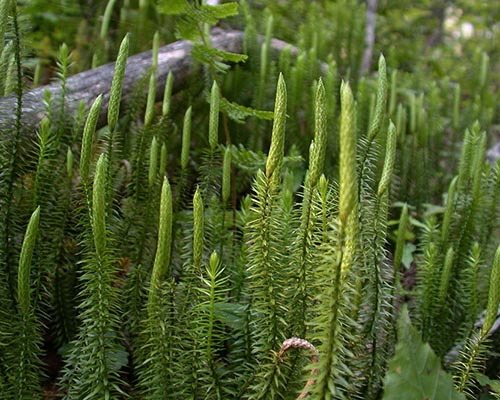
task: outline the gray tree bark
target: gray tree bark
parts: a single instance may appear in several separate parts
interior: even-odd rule
[[[364,40],[365,46],[362,59],[360,70],[360,76],[366,75],[369,71],[371,67],[373,53],[373,49],[375,40],[376,15],[377,7],[377,0],[367,0],[366,18],[365,31],[365,36]]]

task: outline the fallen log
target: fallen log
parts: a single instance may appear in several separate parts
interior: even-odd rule
[[[103,94],[103,99],[98,127],[106,126],[107,107],[114,70],[114,63],[110,63],[78,74],[67,78],[65,101],[65,114],[72,115],[77,111],[80,102],[84,102],[87,110],[99,94]],[[191,54],[193,46],[192,41],[180,40],[160,48],[158,57],[156,97],[157,101],[161,101],[166,78],[170,71],[174,76],[173,92],[181,90],[194,72],[194,66]],[[33,138],[40,122],[46,114],[46,108],[44,102],[44,91],[50,91],[55,115],[60,108],[58,101],[61,97],[61,85],[56,82],[51,84],[30,90],[22,95],[22,125],[24,133],[21,142],[27,138]],[[135,84],[148,73],[152,64],[152,51],[148,51],[128,57],[122,92],[122,110],[132,96]],[[244,34],[240,31],[227,31],[219,29],[213,29],[210,40],[213,47],[221,50],[238,53],[243,53]],[[0,98],[0,132],[2,136],[14,130],[17,100],[15,96]],[[277,53],[289,46],[292,54],[297,54],[297,48],[277,39],[272,39],[271,44],[271,52]],[[259,36],[258,40],[262,42],[263,38]]]

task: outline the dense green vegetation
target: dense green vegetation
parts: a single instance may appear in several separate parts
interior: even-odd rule
[[[485,155],[499,128],[499,69],[500,35],[498,6],[470,1],[381,1],[378,8],[374,63],[367,73],[362,72],[366,6],[357,0],[280,2],[246,1],[210,6],[201,1],[28,1],[0,0],[0,92],[17,104],[15,123],[0,134],[0,399],[369,399],[431,399],[500,398],[499,368],[490,362],[500,345],[492,335],[500,301],[500,161],[488,162]],[[193,40],[197,72],[182,90],[172,93],[173,75],[168,77],[162,103],[155,104],[156,67],[136,83],[134,100],[121,104],[123,77],[127,56],[152,48],[154,60],[160,45],[181,39]],[[97,129],[103,96],[73,116],[64,112],[65,84],[70,75],[116,60],[105,127]],[[32,143],[21,122],[23,92],[52,80],[62,85],[62,99],[44,98],[47,112]],[[211,27],[245,31],[245,55],[218,51],[210,46]],[[294,45],[276,54],[271,45],[273,36]],[[471,37],[464,34],[461,22],[471,22],[476,30]]]

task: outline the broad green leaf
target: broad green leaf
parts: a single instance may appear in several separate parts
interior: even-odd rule
[[[265,164],[266,159],[266,155],[261,151],[257,152],[247,149],[241,144],[238,146],[231,145],[232,163],[240,170],[249,173],[253,174],[260,169],[263,169]]]
[[[410,223],[411,225],[421,229],[427,229],[427,226],[423,223],[416,219],[410,216]]]
[[[418,248],[412,243],[406,243],[403,248],[403,252],[402,263],[406,269],[409,269],[414,259],[413,255],[415,251]]]
[[[383,400],[465,400],[465,395],[459,393],[454,389],[452,378],[449,374],[442,370],[440,361],[431,348],[428,343],[423,343],[416,329],[412,326],[408,312],[407,305],[403,305],[398,322],[398,340],[394,357],[390,360],[388,371],[384,380],[385,390]]]
[[[487,376],[483,374],[477,373],[474,376],[478,383],[483,387],[489,387],[490,391],[491,394],[496,398],[500,398],[500,380],[496,379],[491,379]]]

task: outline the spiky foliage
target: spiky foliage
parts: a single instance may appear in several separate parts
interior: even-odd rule
[[[172,389],[171,352],[172,341],[173,295],[174,283],[170,280],[169,268],[171,256],[172,226],[172,194],[168,180],[165,176],[162,187],[158,239],[154,263],[149,286],[149,292],[147,304],[147,315],[145,320],[142,324],[143,332],[143,347],[138,360],[141,376],[139,384],[145,399],[165,398]]]
[[[39,317],[36,313],[36,308],[33,301],[32,260],[38,234],[40,217],[40,209],[38,206],[33,213],[28,224],[19,257],[17,285],[17,311],[12,317],[12,324],[0,334],[0,342],[7,369],[5,373],[6,381],[1,398],[14,398],[25,399],[32,398],[41,399],[41,383],[42,375],[38,372],[42,366],[41,358],[42,354],[41,347],[42,340]]]
[[[397,234],[394,256],[394,272],[395,276],[394,280],[394,284],[397,285],[399,281],[397,278],[398,273],[401,266],[404,251],[405,239],[407,232],[409,224],[409,216],[408,205],[405,203],[401,212]]]
[[[13,198],[14,192],[15,180],[19,172],[19,153],[21,130],[21,125],[23,78],[21,64],[21,41],[16,2],[6,1],[2,6],[2,11],[6,12],[2,17],[2,29],[5,36],[7,18],[12,18],[13,37],[3,49],[2,58],[8,55],[8,62],[12,69],[7,71],[5,85],[6,89],[5,94],[12,94],[12,88],[15,94],[16,113],[14,125],[11,131],[2,132],[2,137],[0,149],[0,161],[2,168],[0,191],[0,219],[1,223],[0,238],[1,252],[0,257],[0,278],[3,282],[0,296],[7,301],[13,294],[14,279],[15,273],[13,266],[15,265],[13,256],[14,252],[9,237],[15,233],[14,228],[16,224]],[[11,79],[14,84],[13,88],[8,85],[7,79]],[[5,64],[7,59],[3,59],[1,64]],[[5,41],[3,35],[1,40]]]
[[[127,57],[128,57],[129,37],[127,34],[122,41],[115,65],[115,72],[113,78],[110,94],[108,112],[108,126],[111,133],[114,132],[118,119],[120,108],[120,103]]]
[[[358,190],[356,164],[356,147],[355,108],[354,99],[349,84],[344,82],[341,88],[340,154],[340,181],[338,215],[329,228],[330,233],[317,270],[317,279],[325,279],[325,287],[317,293],[317,303],[316,316],[312,323],[314,340],[319,342],[319,361],[313,365],[319,372],[311,389],[312,399],[344,398],[349,390],[348,380],[351,373],[348,366],[347,358],[352,331],[355,323],[349,315],[346,307],[348,300],[352,295],[354,279],[348,278],[356,273],[358,241],[357,233],[359,229],[358,210]]]
[[[314,260],[315,248],[322,242],[321,234],[320,216],[315,213],[312,207],[313,198],[316,194],[316,190],[323,168],[327,146],[326,99],[325,89],[321,79],[317,86],[315,105],[315,138],[311,145],[308,175],[305,181],[303,197],[301,207],[300,226],[295,233],[296,237],[294,245],[295,249],[292,273],[296,274],[298,282],[294,296],[292,311],[297,314],[294,328],[295,334],[301,337],[305,337],[306,331],[305,323],[307,319],[307,309],[310,305],[312,292],[308,286],[307,277],[310,273]]]
[[[260,366],[255,373],[255,379],[251,389],[247,395],[251,398],[275,398],[282,389],[279,382],[279,371],[273,367],[274,361],[269,351],[278,348],[286,336],[285,317],[288,311],[288,300],[285,288],[287,266],[284,262],[286,258],[279,245],[280,237],[284,228],[280,223],[282,219],[279,207],[279,189],[281,177],[285,136],[286,102],[287,97],[284,79],[280,76],[277,86],[271,144],[267,158],[265,171],[258,171],[254,186],[253,204],[246,234],[245,241],[250,244],[247,255],[248,294],[251,306],[249,312],[252,354]]]
[[[210,93],[210,106],[208,128],[208,148],[204,150],[202,162],[200,168],[200,183],[201,191],[204,197],[210,200],[215,196],[217,196],[220,188],[220,168],[221,156],[220,151],[217,147],[219,140],[219,132],[220,96],[220,90],[216,81],[213,81]]]
[[[455,375],[455,386],[459,392],[464,392],[471,396],[473,395],[477,384],[474,375],[483,372],[486,353],[489,348],[488,337],[498,314],[498,309],[500,302],[500,245],[496,251],[491,271],[488,300],[485,317],[479,330],[472,331],[472,334],[468,337],[464,347],[461,352],[460,359],[455,366],[456,370]]]
[[[376,197],[370,201],[368,191],[364,193],[365,197],[362,201],[362,208],[365,212],[361,216],[363,223],[369,223],[368,216],[372,212],[374,220],[371,226],[366,226],[363,230],[369,243],[370,251],[365,253],[365,261],[364,271],[371,275],[361,284],[366,288],[371,285],[373,287],[362,294],[363,301],[367,301],[372,306],[363,307],[362,320],[366,318],[367,337],[371,353],[368,364],[369,371],[365,372],[368,378],[364,392],[367,397],[376,397],[381,390],[382,384],[380,377],[385,370],[389,355],[395,339],[393,335],[394,314],[393,284],[394,272],[390,265],[389,260],[384,250],[387,237],[387,225],[390,187],[396,154],[396,127],[390,122],[387,134],[385,157],[381,175],[376,192]],[[369,209],[373,207],[373,211]]]
[[[196,286],[201,293],[200,303],[192,310],[195,318],[193,326],[196,337],[196,343],[195,347],[199,353],[199,377],[200,393],[204,393],[203,397],[209,399],[221,399],[234,394],[229,391],[230,387],[223,384],[228,378],[224,376],[224,363],[223,359],[224,343],[227,337],[219,316],[225,304],[225,293],[230,289],[227,285],[228,279],[217,253],[213,251],[200,279],[202,283]]]
[[[427,66],[424,71],[396,70],[399,46],[386,49],[391,70],[388,102],[385,58],[379,58],[378,75],[357,79],[364,17],[356,1],[269,3],[265,11],[242,1],[246,23],[244,47],[249,57],[212,49],[209,27],[230,16],[221,26],[238,24],[235,3],[211,5],[181,0],[158,2],[103,2],[101,31],[90,32],[83,23],[78,43],[69,42],[58,51],[56,71],[63,96],[45,94],[46,116],[26,149],[21,121],[21,93],[22,75],[38,64],[36,73],[43,81],[51,70],[44,55],[18,70],[22,48],[14,1],[0,1],[0,68],[0,92],[9,94],[18,111],[11,124],[1,125],[0,224],[0,397],[13,398],[11,384],[21,361],[37,384],[25,397],[40,397],[45,374],[61,376],[61,395],[69,398],[106,397],[218,399],[381,398],[388,356],[397,353],[389,375],[394,379],[411,343],[431,354],[414,329],[395,346],[396,312],[407,298],[412,321],[440,357],[431,357],[433,365],[453,359],[452,345],[464,352],[456,377],[465,390],[494,383],[477,374],[481,356],[493,353],[487,344],[476,345],[476,318],[487,305],[491,255],[497,246],[499,182],[499,165],[486,166],[484,151],[487,140],[480,127],[491,131],[498,96],[492,94],[493,59],[479,50],[471,62],[464,56],[461,64],[476,66],[473,81],[445,67],[434,82]],[[68,113],[74,96],[64,92],[72,60],[76,71],[88,67],[93,51],[98,64],[119,49],[108,114],[108,126],[97,130],[104,92],[87,112],[82,102],[73,121]],[[166,78],[162,104],[156,104],[161,65],[158,47],[175,36],[192,39],[195,77],[183,89],[172,73]],[[17,282],[26,290],[26,274],[18,281],[17,261],[22,251],[25,223],[38,205],[41,211],[38,239],[31,263],[28,325],[19,318]],[[152,67],[123,100],[122,82],[127,54],[148,48],[152,37]],[[58,352],[64,354],[65,368],[38,364],[42,345],[51,361]],[[295,345],[318,350],[311,361],[296,352]],[[297,45],[282,50],[274,35]],[[414,268],[417,272],[417,286],[405,286]],[[460,131],[468,127],[460,157]],[[355,97],[347,84],[340,85],[340,74],[352,83]],[[391,235],[395,217],[400,220],[396,238]],[[399,219],[397,199],[407,202]],[[275,100],[275,113],[251,108],[271,109]],[[134,30],[119,45],[127,29]]]
[[[158,300],[158,288],[163,280],[168,276],[171,253],[172,227],[172,196],[170,186],[167,178],[165,177],[163,181],[161,199],[159,237],[155,260],[151,277],[151,288],[149,294],[148,303],[152,308]],[[154,311],[149,311],[150,317]]]
[[[428,338],[438,354],[443,355],[450,350],[452,344],[458,337],[458,331],[436,336],[437,332],[443,332],[443,327],[453,323],[468,332],[473,319],[468,312],[477,309],[476,295],[478,278],[479,248],[476,242],[480,244],[482,249],[487,249],[491,246],[489,238],[484,243],[484,236],[479,235],[481,220],[485,221],[488,206],[496,192],[496,179],[489,180],[484,172],[484,133],[480,132],[478,124],[475,124],[471,129],[466,129],[458,173],[451,183],[448,192],[439,237],[435,237],[435,233],[430,233],[427,249],[421,252],[424,256],[418,273],[421,292],[419,298],[423,337]]]
[[[115,279],[116,269],[109,250],[109,238],[107,233],[106,216],[108,207],[106,200],[107,186],[106,179],[108,164],[107,155],[101,154],[97,163],[92,192],[91,224],[92,228],[92,236],[85,238],[85,243],[87,255],[84,264],[81,279],[82,285],[80,311],[80,325],[77,338],[73,341],[66,357],[65,375],[62,380],[62,385],[65,389],[67,398],[94,396],[105,397],[116,396],[123,392],[120,386],[119,371],[126,361],[126,353],[121,341],[119,330],[119,319],[120,311],[116,288],[113,284]]]

